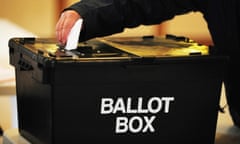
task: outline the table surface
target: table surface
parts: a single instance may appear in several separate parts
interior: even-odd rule
[[[2,144],[31,144],[31,143],[21,136],[20,136],[17,128],[13,129],[12,129],[5,131],[4,135],[2,139]]]

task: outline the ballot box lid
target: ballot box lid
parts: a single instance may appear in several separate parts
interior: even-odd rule
[[[64,62],[75,62],[79,63],[92,62],[112,62],[137,61],[150,60],[158,60],[182,58],[202,57],[210,55],[209,51],[209,46],[200,44],[186,37],[170,35],[164,36],[151,36],[119,37],[108,37],[96,38],[83,42],[79,42],[77,49],[67,50],[59,46],[55,38],[39,38],[31,37],[11,38],[9,41],[10,55],[16,55],[16,52],[21,53],[21,55],[25,55],[31,57],[31,59],[39,63],[43,63]]]

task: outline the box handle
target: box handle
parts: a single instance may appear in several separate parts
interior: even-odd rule
[[[26,61],[28,60],[21,59],[18,61],[18,65],[19,65],[21,71],[29,71],[33,70],[33,69],[32,65],[28,64],[30,63]]]

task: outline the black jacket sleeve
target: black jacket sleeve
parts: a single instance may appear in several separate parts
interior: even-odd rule
[[[183,14],[192,11],[197,11],[199,8],[194,0],[82,0],[76,3],[65,9],[66,10],[70,9],[76,11],[80,14],[83,19],[83,29],[81,32],[80,41],[82,41],[97,37],[105,36],[121,32],[126,28],[130,28],[138,26],[142,24],[147,25],[158,24],[165,20],[171,19],[176,15]]]

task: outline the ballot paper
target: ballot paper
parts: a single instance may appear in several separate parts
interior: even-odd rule
[[[67,41],[65,48],[67,50],[69,50],[76,49],[78,45],[78,42],[79,38],[82,25],[83,19],[80,19],[76,21],[70,32],[68,36]]]

